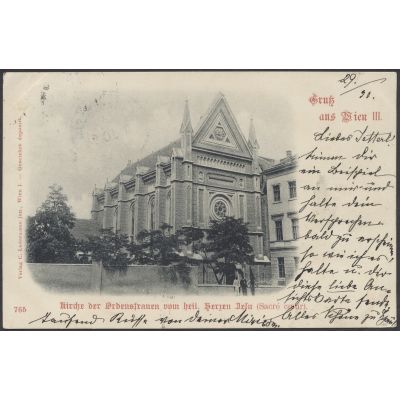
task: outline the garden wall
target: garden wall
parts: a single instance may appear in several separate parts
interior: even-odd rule
[[[172,266],[144,265],[135,265],[111,272],[104,268],[99,263],[87,264],[45,264],[32,263],[27,264],[34,280],[48,291],[69,293],[80,292],[108,294],[139,295],[234,295],[233,287],[229,285],[199,284],[197,266],[186,266],[182,267]],[[256,288],[256,294],[264,293],[279,290],[278,288],[264,286]]]
[[[172,294],[184,294],[197,293],[197,267],[193,266],[178,267],[174,266],[140,265],[129,266],[121,270],[109,271],[97,263],[89,264],[60,264],[30,263],[28,267],[34,280],[49,291],[60,292],[92,292],[116,294],[151,294],[155,295]]]

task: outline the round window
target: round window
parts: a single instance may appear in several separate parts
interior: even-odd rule
[[[215,136],[217,140],[221,141],[225,138],[226,134],[222,126],[218,125],[215,129],[214,132],[214,136]]]
[[[211,208],[211,216],[213,219],[220,220],[229,215],[230,215],[230,206],[227,200],[223,197],[217,197],[212,201]]]
[[[227,208],[225,203],[223,201],[219,200],[215,202],[214,207],[214,211],[217,216],[221,219],[225,217],[227,212]]]

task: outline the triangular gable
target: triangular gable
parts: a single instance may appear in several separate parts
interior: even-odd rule
[[[240,149],[236,139],[235,138],[222,112],[219,112],[214,119],[210,125],[210,127],[207,131],[206,135],[202,138],[202,143],[213,144],[219,146],[225,147],[228,149],[234,149],[240,152]]]
[[[250,158],[252,157],[250,151],[231,110],[224,96],[221,94],[209,110],[207,114],[202,120],[194,136],[192,146],[195,148],[201,148],[212,151],[216,151]]]

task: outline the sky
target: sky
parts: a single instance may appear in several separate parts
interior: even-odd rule
[[[22,119],[24,135],[24,163],[30,167],[25,169],[28,200],[27,214],[31,216],[45,199],[50,185],[56,183],[62,186],[72,209],[78,218],[90,218],[91,193],[95,185],[102,188],[107,180],[111,180],[125,167],[129,160],[135,161],[179,138],[179,130],[182,119],[185,100],[188,100],[194,129],[220,91],[224,94],[238,122],[243,134],[247,138],[251,117],[254,122],[261,155],[275,159],[283,158],[288,150],[293,150],[294,122],[293,103],[288,95],[289,87],[282,88],[277,82],[276,76],[266,73],[201,73],[197,72],[161,73],[26,73],[9,76],[7,88],[12,88]]]

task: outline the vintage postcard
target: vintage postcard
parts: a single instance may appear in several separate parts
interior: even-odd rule
[[[2,305],[4,329],[170,329],[397,328],[396,219],[397,72],[385,71],[230,71],[66,72],[5,72],[3,76],[3,216]]]

